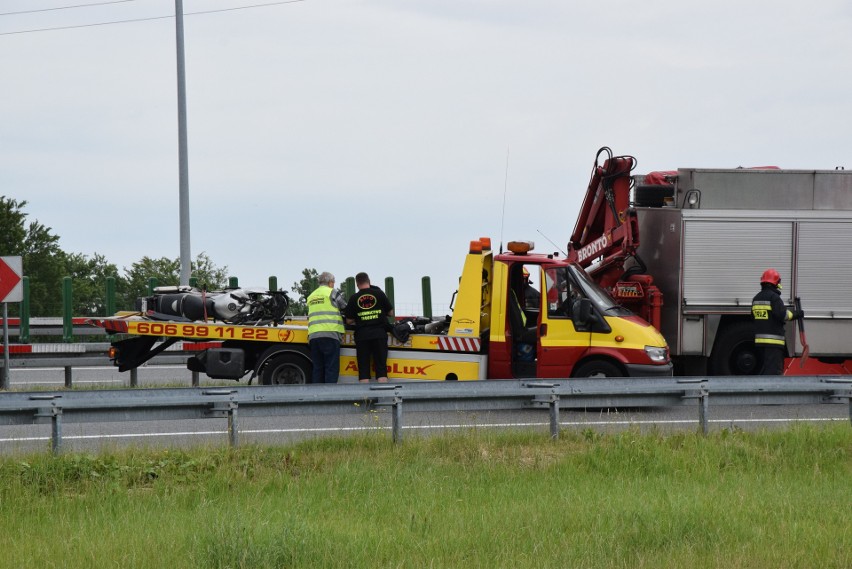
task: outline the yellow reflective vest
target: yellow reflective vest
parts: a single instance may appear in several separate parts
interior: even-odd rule
[[[339,341],[344,329],[343,320],[339,309],[333,304],[331,299],[332,289],[326,285],[321,285],[307,297],[308,317],[308,340],[318,338],[331,338]]]

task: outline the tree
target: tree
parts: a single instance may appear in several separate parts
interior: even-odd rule
[[[19,256],[23,254],[23,245],[26,234],[25,227],[25,220],[26,216],[21,209],[28,203],[24,201],[19,202],[13,199],[0,196],[0,256]]]
[[[198,286],[210,290],[220,290],[225,288],[228,283],[228,267],[217,268],[210,258],[205,252],[201,252],[191,264],[191,277],[197,279]]]
[[[31,314],[35,316],[59,316],[62,312],[61,282],[65,268],[66,254],[59,248],[59,237],[52,234],[52,229],[36,221],[26,224],[26,214],[22,211],[27,202],[0,196],[0,255],[22,256],[23,274],[29,277],[30,293],[29,297]]]
[[[121,276],[116,266],[108,262],[104,256],[96,253],[91,258],[81,253],[68,254],[59,247],[59,237],[52,233],[52,229],[36,221],[27,224],[26,201],[0,196],[0,256],[22,256],[24,276],[29,277],[30,314],[35,317],[62,316],[62,280],[67,276],[72,278],[72,313],[79,315],[105,315],[106,301],[106,278],[111,276],[116,278],[116,308],[120,310],[134,309],[137,297],[147,295],[149,278],[156,278],[158,286],[175,285],[179,284],[180,260],[176,259],[143,257]],[[217,268],[206,253],[201,252],[191,264],[192,274],[200,286],[210,290],[221,290],[227,286],[227,267]],[[12,315],[19,315],[19,304],[14,302],[10,308]]]
[[[136,297],[148,296],[149,279],[156,279],[156,286],[179,285],[180,259],[169,259],[165,257],[155,258],[146,256],[131,265],[130,269],[125,268],[125,276],[127,284],[125,304],[135,305]]]
[[[148,295],[148,284],[150,278],[155,278],[158,286],[177,286],[180,281],[180,258],[170,259],[163,257],[155,259],[145,256],[140,261],[133,263],[130,269],[125,269],[126,277],[125,302],[130,306],[134,306],[136,298]],[[191,277],[197,279],[198,286],[210,290],[220,290],[226,288],[228,267],[217,268],[210,259],[205,252],[201,252],[191,264]]]
[[[319,285],[318,280],[319,273],[314,269],[305,268],[302,272],[303,278],[299,281],[294,283],[291,290],[299,296],[291,303],[290,308],[293,315],[307,315],[306,299],[313,291],[317,289]]]
[[[132,309],[133,305],[128,305],[124,302],[126,298],[126,280],[118,274],[118,270],[115,265],[107,262],[106,258],[102,255],[95,253],[91,259],[82,254],[73,254],[67,255],[66,264],[66,275],[72,278],[72,314],[83,316],[112,316],[106,312],[106,279],[112,276],[115,280],[115,289],[117,305],[116,309]]]

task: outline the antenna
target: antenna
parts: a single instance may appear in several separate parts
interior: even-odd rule
[[[504,193],[502,211],[501,218],[500,241],[500,254],[504,253],[503,252],[503,234],[505,215],[505,210],[507,190],[508,173],[509,161],[509,147],[507,144],[507,152],[505,173],[504,186]]]
[[[538,229],[536,231],[540,234],[546,239],[563,254],[563,255],[567,257],[567,253],[564,251],[553,241],[542,232]]]

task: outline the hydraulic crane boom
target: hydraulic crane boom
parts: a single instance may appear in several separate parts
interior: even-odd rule
[[[629,202],[632,185],[631,173],[637,164],[632,156],[613,156],[610,147],[602,147],[597,153],[589,184],[569,245],[569,256],[586,269],[597,283],[610,291],[614,298],[659,328],[660,311],[662,297],[651,276],[646,274],[644,265],[637,255],[640,239],[636,213]],[[600,163],[603,154],[607,158]]]

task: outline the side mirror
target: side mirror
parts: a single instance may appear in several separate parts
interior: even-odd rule
[[[580,329],[588,326],[591,314],[591,300],[584,298],[574,300],[572,307],[572,312],[571,316],[576,329]]]

